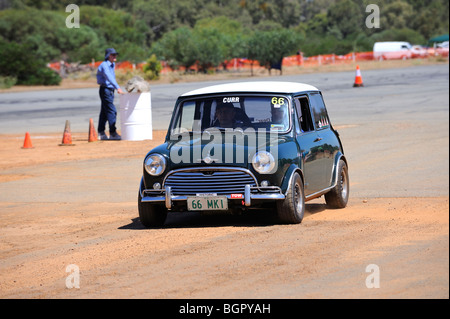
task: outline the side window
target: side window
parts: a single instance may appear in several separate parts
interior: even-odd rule
[[[296,133],[299,134],[299,133],[303,132],[299,123],[299,120],[300,116],[298,116],[298,113],[297,109],[294,110],[293,121],[295,128]]]
[[[320,93],[314,93],[310,94],[311,104],[313,112],[314,122],[316,129],[321,129],[327,127],[329,127],[329,121],[325,105],[323,101],[322,96]]]
[[[299,98],[295,98],[295,104],[299,122],[300,123],[300,127],[302,132],[308,132],[314,130],[313,122],[312,121],[310,109],[309,102],[307,97],[297,97]]]
[[[180,130],[185,131],[192,131],[193,127],[194,114],[195,110],[195,102],[188,102],[183,104],[182,112],[180,118]]]
[[[194,101],[186,101],[179,105],[177,109],[173,126],[171,130],[171,134],[180,134],[180,133],[196,131],[200,129],[200,123],[199,119],[203,111],[203,106],[198,103]]]

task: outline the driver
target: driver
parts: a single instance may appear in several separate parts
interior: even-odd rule
[[[221,103],[217,105],[215,115],[218,121],[218,126],[224,128],[233,128],[236,126],[236,122],[235,118],[236,112],[233,104],[231,103]]]
[[[276,107],[272,108],[272,124],[274,124],[278,127],[282,127],[281,126],[285,127],[287,118],[285,113],[286,109],[285,107]]]

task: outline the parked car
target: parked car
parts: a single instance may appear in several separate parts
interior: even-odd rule
[[[408,59],[412,58],[412,45],[408,42],[399,42],[390,41],[386,42],[375,42],[373,49],[373,55],[375,60],[380,60],[401,59]]]
[[[432,51],[431,55],[439,56],[437,55],[439,55],[443,57],[448,57],[449,55],[449,41],[447,41],[440,43],[436,44],[436,47],[432,49]]]
[[[428,56],[428,50],[425,48],[419,45],[413,45],[411,49],[412,53],[412,58],[424,58]]]
[[[304,216],[305,202],[324,195],[326,203],[333,208],[346,208],[349,196],[349,184],[348,165],[339,135],[330,122],[322,94],[317,88],[305,84],[286,82],[244,82],[212,86],[185,93],[177,99],[165,142],[148,152],[143,162],[143,173],[138,194],[139,221],[146,227],[159,227],[164,225],[168,213],[176,211],[219,211],[238,212],[264,208],[274,209],[281,223],[300,223]]]
[[[447,48],[448,50],[449,46],[449,41],[445,41],[436,45],[438,48]]]

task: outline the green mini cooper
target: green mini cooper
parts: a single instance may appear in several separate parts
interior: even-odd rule
[[[140,220],[145,227],[160,227],[164,225],[168,213],[175,211],[219,211],[240,212],[252,209],[270,208],[275,210],[281,223],[300,223],[304,216],[305,202],[324,195],[327,205],[334,208],[345,208],[349,197],[349,181],[347,160],[338,134],[331,125],[321,93],[317,88],[305,84],[286,82],[243,82],[206,87],[183,94],[177,100],[164,144],[153,149],[145,157],[142,177],[138,194],[138,204]]]

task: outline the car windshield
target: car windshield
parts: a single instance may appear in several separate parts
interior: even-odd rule
[[[257,131],[267,131],[286,132],[289,128],[289,99],[285,96],[277,95],[257,96],[235,95],[223,95],[212,97],[187,99],[180,102],[175,114],[171,129],[171,134],[178,134],[186,132],[202,132],[210,128],[225,129],[235,129],[240,128],[244,130],[251,128]]]

